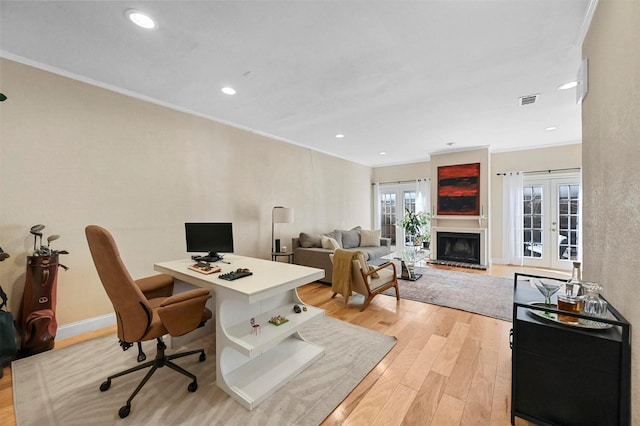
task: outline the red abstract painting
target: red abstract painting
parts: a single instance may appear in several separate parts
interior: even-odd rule
[[[471,164],[444,166],[438,167],[438,192],[437,215],[480,215],[480,163],[473,163]]]

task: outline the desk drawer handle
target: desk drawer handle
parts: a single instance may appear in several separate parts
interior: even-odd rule
[[[509,343],[510,349],[513,349],[513,337],[514,333],[512,328],[509,333]]]

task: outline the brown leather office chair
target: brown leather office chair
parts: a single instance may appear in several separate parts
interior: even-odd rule
[[[197,289],[173,295],[173,279],[170,275],[161,274],[133,281],[121,259],[115,240],[108,231],[96,225],[86,226],[85,232],[92,257],[102,284],[111,301],[115,311],[117,323],[117,334],[124,351],[137,342],[140,349],[140,342],[157,339],[157,351],[155,359],[110,376],[99,387],[103,392],[109,389],[112,379],[146,368],[151,368],[119,411],[119,416],[123,418],[129,415],[133,399],[158,368],[166,366],[192,379],[187,388],[189,392],[195,392],[198,386],[196,376],[175,364],[171,360],[193,354],[200,354],[199,361],[207,359],[203,349],[195,350],[169,355],[165,354],[166,346],[162,339],[162,335],[180,336],[197,328],[213,316],[211,311],[204,307],[211,295],[207,289]],[[137,361],[143,361],[146,357],[141,352]]]

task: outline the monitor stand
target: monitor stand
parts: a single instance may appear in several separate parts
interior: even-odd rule
[[[209,252],[207,255],[198,257],[193,260],[208,262],[215,262],[220,261],[223,257],[223,256],[215,252]]]

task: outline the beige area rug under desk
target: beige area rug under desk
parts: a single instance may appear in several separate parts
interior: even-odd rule
[[[15,413],[18,426],[33,425],[239,425],[319,425],[378,363],[396,343],[396,338],[331,318],[323,317],[306,326],[300,333],[308,340],[325,347],[325,355],[293,379],[253,410],[249,412],[215,385],[215,337],[211,335],[192,342],[177,350],[205,347],[207,360],[201,363],[196,356],[181,358],[177,363],[198,376],[198,390],[194,393],[186,391],[190,380],[168,368],[159,369],[132,402],[131,414],[126,419],[119,419],[118,412],[147,370],[112,380],[111,389],[103,393],[98,388],[108,375],[136,365],[137,350],[135,346],[125,352],[121,350],[115,336],[102,337],[12,362]],[[142,345],[148,358],[155,355],[155,340]]]

